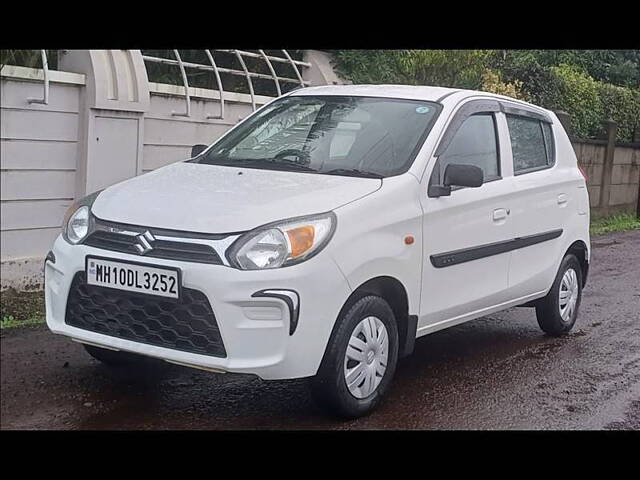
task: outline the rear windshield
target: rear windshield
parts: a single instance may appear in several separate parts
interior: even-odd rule
[[[408,170],[439,112],[439,105],[431,102],[384,98],[331,96],[289,96],[273,102],[242,124],[194,161],[198,163],[309,172],[323,174],[349,175],[368,177],[386,177],[401,174]]]

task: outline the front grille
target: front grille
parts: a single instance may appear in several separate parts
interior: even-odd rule
[[[157,239],[151,243],[153,249],[143,255],[143,256],[158,258],[183,261],[214,264],[222,264],[221,258],[211,246],[203,244],[175,241],[159,240]],[[105,231],[98,230],[89,235],[84,242],[84,244],[98,248],[108,250],[138,255],[140,254],[136,247],[137,242],[137,236],[128,235]]]
[[[165,299],[150,295],[123,291],[87,284],[85,272],[78,272],[73,279],[68,298],[66,312],[65,323],[78,328],[128,340],[172,349],[218,357],[227,357],[215,316],[205,295],[200,291],[183,287],[180,301]]]
[[[92,233],[84,240],[84,244],[101,249],[156,258],[221,265],[223,262],[216,250],[209,244],[185,241],[191,239],[219,240],[226,237],[226,235],[214,235],[185,233],[156,229],[148,229],[144,227],[117,224],[112,222],[96,219]],[[150,248],[142,253],[139,248],[144,245],[139,237],[145,236],[146,245]],[[170,238],[180,236],[176,239]]]

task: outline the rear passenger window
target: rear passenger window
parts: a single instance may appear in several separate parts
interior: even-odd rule
[[[535,119],[519,116],[507,115],[507,121],[510,135],[513,158],[514,174],[520,174],[545,168],[553,165],[554,161],[553,142],[551,128],[550,124]]]
[[[484,182],[500,178],[499,161],[497,146],[496,130],[493,115],[489,114],[476,114],[466,119],[453,137],[445,152],[438,158],[440,179],[444,178],[444,172],[447,164],[468,164],[478,166],[484,171]]]

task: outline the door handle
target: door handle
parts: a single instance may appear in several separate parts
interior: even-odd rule
[[[557,197],[557,201],[558,205],[563,205],[567,204],[568,200],[568,198],[567,194],[562,193],[564,194],[559,194]]]
[[[510,213],[510,209],[500,208],[499,209],[495,209],[493,212],[493,221],[496,222],[500,222],[506,220],[507,217]]]

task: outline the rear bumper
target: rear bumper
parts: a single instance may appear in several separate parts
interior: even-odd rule
[[[326,251],[307,262],[286,268],[263,271],[242,271],[220,265],[211,265],[141,257],[79,245],[70,245],[59,236],[52,249],[53,257],[45,261],[45,292],[47,325],[52,332],[68,336],[79,341],[163,359],[172,362],[212,370],[255,374],[264,379],[300,378],[316,374],[337,315],[351,291],[345,278]],[[183,286],[202,292],[207,297],[216,318],[226,353],[225,358],[199,354],[137,342],[75,327],[65,323],[67,301],[72,281],[76,273],[85,270],[85,255],[108,257],[117,260],[133,260],[159,266],[177,267],[181,270]],[[276,296],[253,296],[257,292],[276,289],[294,291],[298,296],[298,321],[295,330],[291,335],[291,304],[284,298]]]

